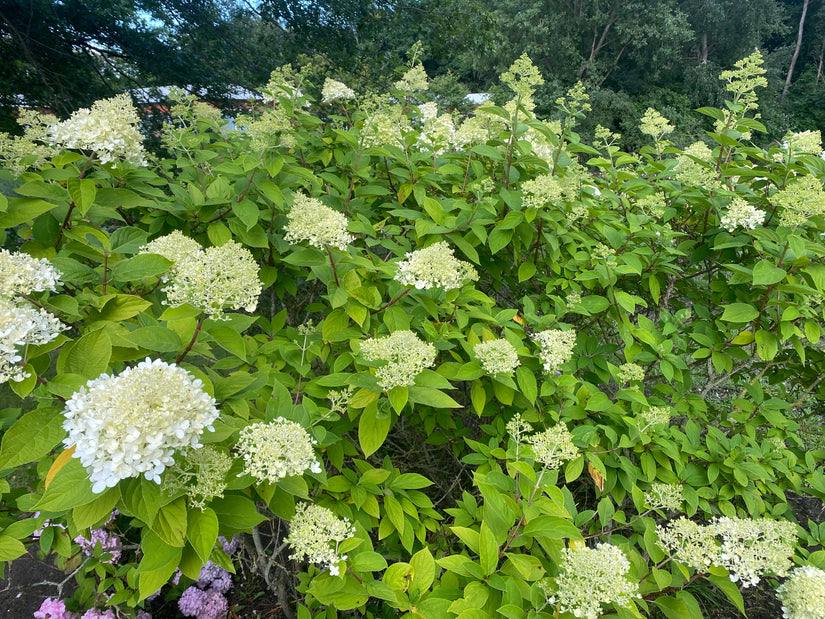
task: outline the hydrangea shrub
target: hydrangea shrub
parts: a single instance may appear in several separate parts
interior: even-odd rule
[[[0,471],[26,470],[34,482],[0,485],[6,510],[0,516],[0,561],[15,560],[32,544],[74,573],[80,586],[70,600],[46,599],[41,616],[134,616],[165,587],[177,588],[183,615],[225,615],[228,573],[235,569],[224,540],[243,535],[241,562],[261,575],[285,617],[562,617],[702,617],[694,586],[715,586],[743,613],[742,588],[768,579],[789,618],[819,616],[811,601],[822,590],[825,527],[796,519],[788,496],[825,498],[824,454],[807,443],[805,403],[824,394],[825,354],[820,340],[825,290],[825,167],[818,133],[789,134],[780,145],[760,147],[757,94],[764,71],[756,53],[722,75],[731,96],[724,109],[700,108],[709,119],[707,138],[680,152],[665,138],[676,129],[652,108],[639,121],[652,142],[639,153],[621,152],[619,135],[599,127],[593,144],[584,143],[575,129],[590,106],[581,84],[559,99],[553,121],[535,119],[531,93],[544,79],[525,55],[502,78],[515,97],[502,108],[487,102],[463,119],[427,100],[427,72],[415,59],[391,93],[367,95],[329,78],[315,103],[304,71],[279,68],[250,112],[230,129],[211,108],[183,96],[163,134],[164,153],[146,153],[136,129],[136,115],[123,98],[102,102],[63,121],[24,113],[25,135],[0,141],[14,195],[0,198],[0,385],[4,400]]]

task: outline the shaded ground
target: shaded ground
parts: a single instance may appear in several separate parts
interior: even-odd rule
[[[47,597],[59,597],[59,589],[58,584],[66,579],[66,574],[46,563],[37,559],[34,546],[27,554],[6,565],[5,577],[0,582],[0,618],[17,619],[27,619],[32,617],[35,612]],[[74,579],[70,579],[63,587],[63,598],[71,595],[75,587]]]

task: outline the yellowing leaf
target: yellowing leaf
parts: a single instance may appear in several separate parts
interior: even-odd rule
[[[590,475],[600,492],[603,492],[604,486],[604,479],[602,475],[592,463],[588,463],[588,471]]]
[[[47,489],[56,474],[68,463],[75,451],[75,446],[73,446],[60,453],[53,463],[48,472],[45,479],[45,486]]]

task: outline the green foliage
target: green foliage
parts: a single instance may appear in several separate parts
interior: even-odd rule
[[[2,487],[8,509],[0,519],[0,559],[18,557],[47,518],[68,528],[47,527],[38,542],[43,553],[55,552],[67,568],[81,563],[72,537],[104,523],[114,507],[122,514],[123,536],[136,548],[119,568],[94,559],[81,570],[81,583],[100,578],[97,594],[117,592],[116,603],[133,608],[167,583],[177,567],[193,578],[206,560],[229,565],[216,536],[251,533],[256,568],[300,618],[356,611],[366,616],[479,617],[567,617],[564,562],[583,547],[618,546],[626,562],[616,576],[638,586],[639,597],[606,599],[603,609],[623,617],[646,617],[654,607],[668,617],[701,617],[701,608],[686,586],[705,577],[742,610],[742,597],[723,566],[699,571],[658,544],[657,528],[683,514],[700,522],[720,516],[795,520],[788,493],[825,499],[821,450],[807,450],[799,434],[800,403],[824,395],[825,356],[820,340],[825,290],[825,204],[791,228],[775,195],[800,179],[825,179],[825,165],[816,155],[756,147],[747,134],[764,129],[749,113],[753,88],[744,88],[723,108],[699,110],[722,125],[708,136],[709,158],[678,150],[661,139],[633,153],[621,151],[612,132],[600,128],[592,145],[575,131],[590,106],[582,86],[558,101],[559,123],[540,123],[528,109],[534,75],[508,106],[479,109],[488,137],[464,148],[420,139],[428,130],[412,100],[380,103],[397,130],[364,147],[377,111],[343,102],[318,107],[294,81],[308,74],[283,70],[270,85],[271,102],[252,108],[245,131],[231,130],[209,115],[184,117],[164,135],[169,154],[140,169],[123,162],[100,163],[92,153],[59,156],[23,174],[3,213],[7,247],[49,261],[63,273],[59,290],[33,292],[30,300],[59,317],[67,329],[57,339],[21,352],[29,379],[3,386],[3,396],[21,399],[15,411],[5,411],[0,467],[34,474],[30,487]],[[86,468],[61,447],[63,402],[102,374],[116,375],[148,356],[181,365],[216,399],[221,415],[201,440],[235,459],[221,496],[211,493],[193,507],[178,479],[174,490],[143,477],[127,477],[100,494],[93,493]],[[209,247],[236,241],[253,254],[264,288],[256,309],[209,317],[194,305],[167,306],[164,290],[188,264],[178,257],[139,252],[146,242],[174,231]],[[242,427],[279,418],[295,421],[308,432],[321,467],[271,482],[245,473],[236,446]],[[300,502],[315,502],[353,525],[354,536],[337,543],[331,564],[298,564],[281,542]],[[378,380],[404,357],[364,357],[363,342],[407,329],[436,350],[434,364],[384,392]],[[395,277],[409,252],[444,241],[468,267],[454,288],[405,286]],[[351,242],[342,249],[323,239],[337,220],[319,215],[317,229],[286,232],[292,205],[308,196],[346,217]],[[476,345],[495,338],[509,341],[521,363],[511,372],[486,373]],[[820,527],[802,522],[793,561],[825,566]],[[733,199],[744,200],[751,220],[733,217]],[[83,584],[76,601],[89,606],[94,586]],[[651,498],[680,492],[675,504]],[[418,280],[442,276],[436,264]]]

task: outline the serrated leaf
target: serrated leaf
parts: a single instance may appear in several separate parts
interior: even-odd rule
[[[198,509],[191,509],[188,513],[188,521],[186,531],[186,538],[192,546],[203,564],[207,562],[215,545],[218,535],[219,528],[218,517],[211,508],[207,507],[202,510]]]
[[[378,410],[377,401],[374,401],[365,408],[360,417],[358,434],[360,446],[365,457],[372,455],[384,442],[391,426],[391,416],[387,414],[379,415]]]

